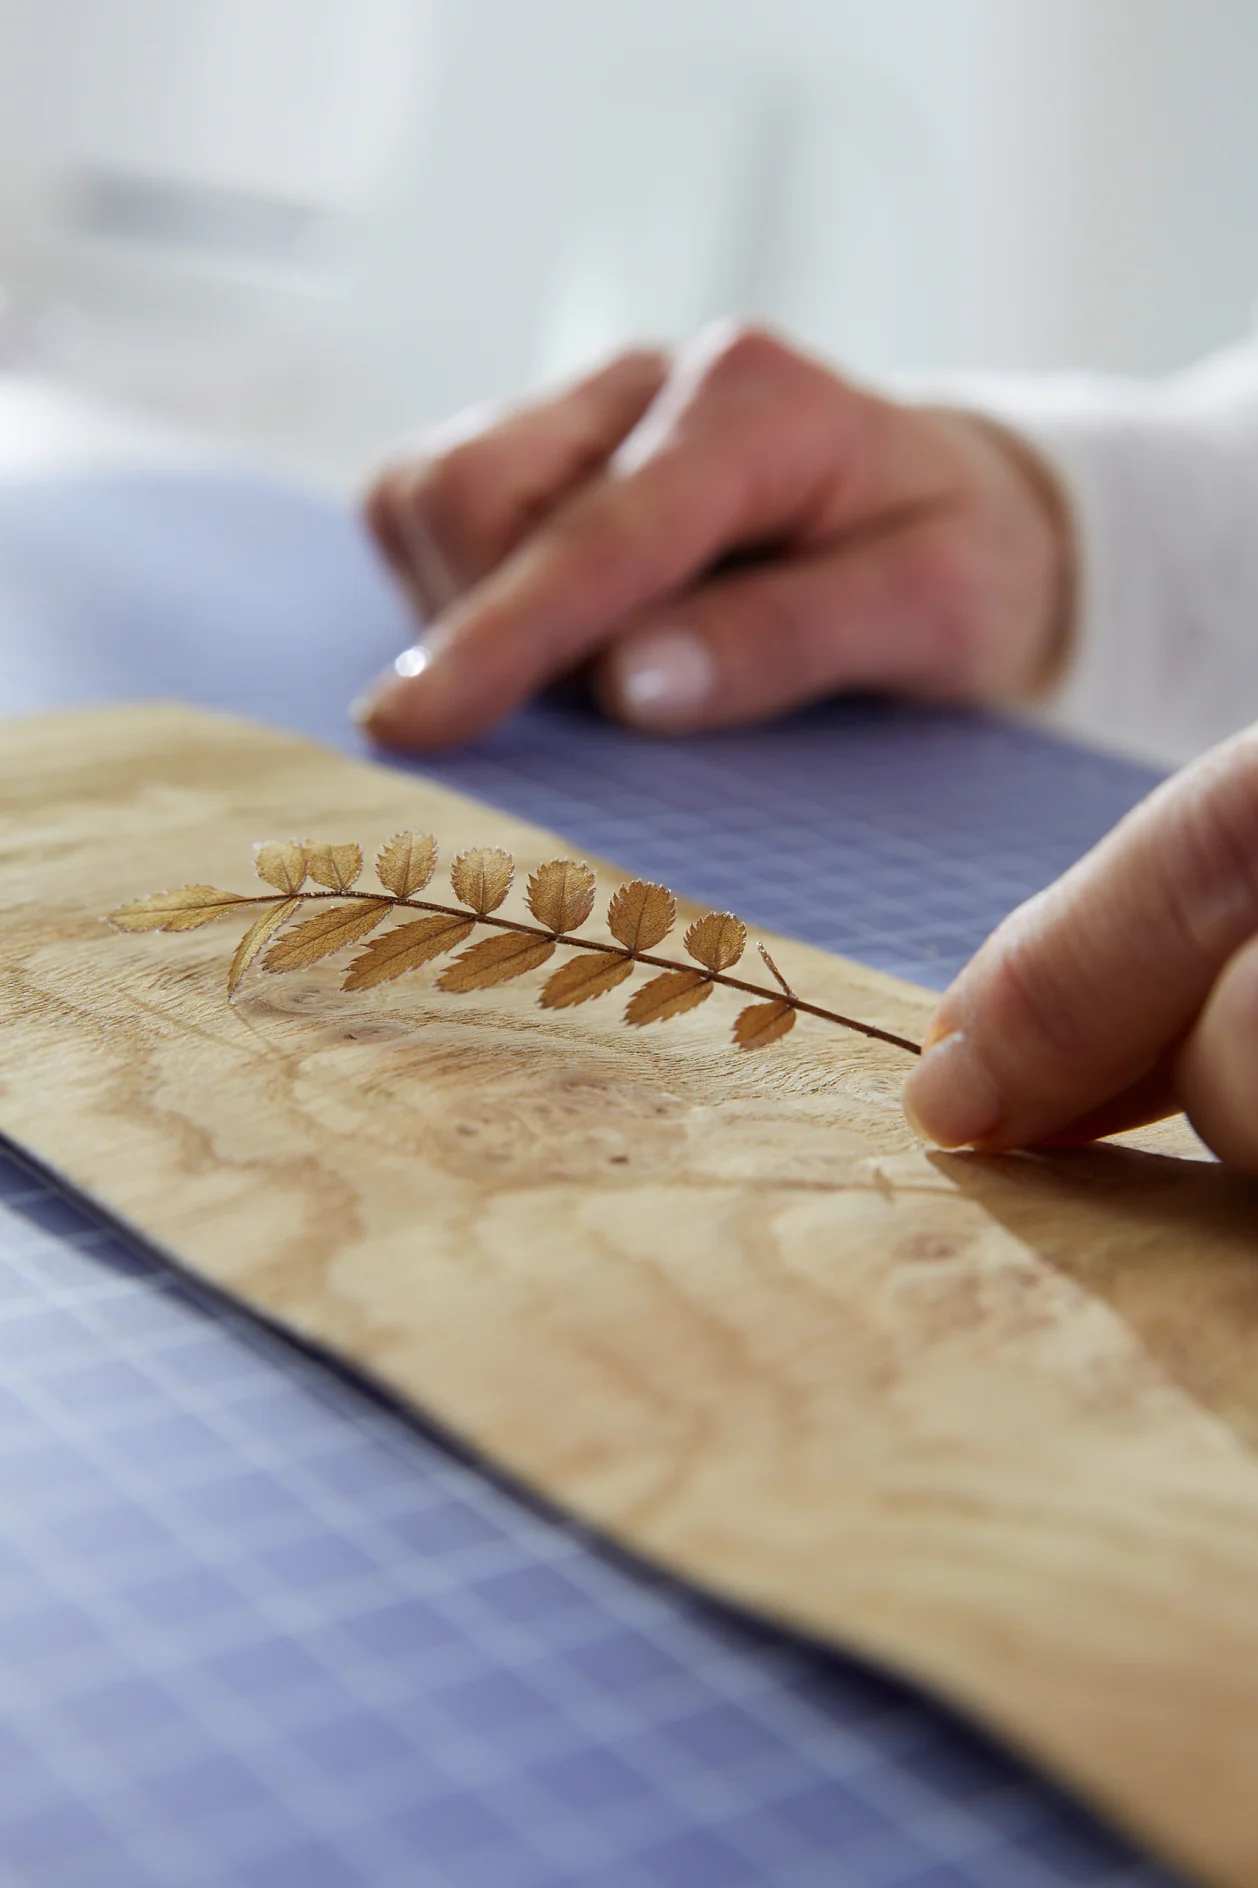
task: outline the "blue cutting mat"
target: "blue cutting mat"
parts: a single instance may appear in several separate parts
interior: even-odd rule
[[[0,1880],[46,1888],[246,1888],[737,1888],[1169,1888],[1171,1883],[1056,1791],[912,1689],[742,1619],[622,1561],[520,1499],[357,1384],[188,1284],[11,1154],[0,1153]],[[866,706],[819,711],[771,731],[671,747],[610,731],[570,708],[546,707],[429,771],[679,889],[889,969],[941,986],[1000,914],[1059,870],[1150,784],[1141,772],[1000,723]],[[403,622],[351,525],[328,506],[257,483],[184,478],[0,488],[0,709],[121,695],[182,694],[344,739],[342,703],[361,673],[398,645]]]

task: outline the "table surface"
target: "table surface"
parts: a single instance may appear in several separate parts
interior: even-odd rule
[[[363,1386],[172,1273],[156,1256],[0,1146],[0,1880],[46,1888],[266,1884],[266,1888],[556,1888],[736,1888],[1170,1888],[1171,1880],[1015,1758],[911,1687],[726,1610],[624,1559],[535,1505]],[[1150,785],[1150,774],[1007,723],[862,703],[823,708],[771,729],[671,746],[604,727],[574,706],[539,706],[475,748],[424,763],[441,780],[560,830],[577,845],[763,923],[940,988],[1002,913],[1061,870]],[[0,713],[122,697],[180,697],[253,714],[353,748],[343,704],[404,640],[405,619],[352,520],[318,499],[224,471],[103,469],[0,482]],[[743,896],[748,849],[756,851],[755,900]]]

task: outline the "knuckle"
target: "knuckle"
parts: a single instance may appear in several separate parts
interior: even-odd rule
[[[737,384],[780,375],[784,369],[796,362],[798,357],[788,344],[767,327],[756,323],[731,322],[722,324],[709,339],[704,380],[710,385]]]
[[[1250,930],[1258,919],[1258,735],[1251,731],[1213,753],[1182,779],[1176,797],[1180,800],[1179,817],[1171,831],[1163,834],[1160,819],[1151,822],[1152,849],[1171,916],[1191,945],[1207,958],[1235,943],[1238,930]]]
[[[669,357],[663,349],[640,345],[617,352],[605,370],[630,383],[646,382],[650,383],[662,380],[670,365]]]
[[[1196,846],[1200,868],[1213,874],[1221,866],[1253,875],[1258,859],[1258,737],[1251,733],[1211,756],[1202,768],[1201,789],[1190,801],[1189,833]]]
[[[1086,986],[1078,966],[1070,961],[1057,926],[1047,938],[1037,921],[1039,899],[1022,908],[987,969],[983,1006],[1004,1055],[1014,1057],[1020,1066],[1053,1070],[1074,1068],[1087,1054],[1094,1033],[1086,1000]]]

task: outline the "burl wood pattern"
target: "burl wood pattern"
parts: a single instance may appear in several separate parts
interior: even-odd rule
[[[913,1142],[897,1106],[904,1056],[805,1018],[789,1039],[755,1056],[730,1045],[734,998],[718,993],[696,1014],[638,1033],[621,1024],[616,1001],[553,1014],[536,1008],[535,979],[462,998],[433,991],[437,966],[357,997],[340,992],[340,960],[285,978],[253,972],[234,1010],[224,1002],[225,971],[244,917],[181,936],[113,935],[99,914],[139,894],[192,879],[248,890],[251,841],[292,834],[375,845],[400,826],[435,830],[447,851],[478,841],[514,850],[523,871],[568,848],[555,837],[415,779],[339,759],[295,739],[184,710],[99,711],[10,725],[0,733],[0,1128],[190,1267],[288,1328],[347,1357],[568,1510],[717,1592],[917,1676],[1004,1733],[1201,1880],[1242,1888],[1258,1883],[1258,1193],[1203,1160],[1186,1133],[1076,1153],[994,1160],[932,1154]],[[799,992],[912,1035],[930,1011],[928,995],[787,941],[770,946]]]

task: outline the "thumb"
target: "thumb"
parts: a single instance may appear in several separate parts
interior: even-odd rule
[[[1224,1162],[1249,1173],[1258,1174],[1258,940],[1255,936],[1232,957],[1212,991],[1201,1017],[1178,1057],[1177,1084],[1182,1103],[1199,1135]]]
[[[978,689],[963,616],[970,592],[954,580],[951,519],[941,507],[905,507],[879,534],[857,535],[835,550],[791,556],[715,577],[690,592],[676,607],[645,615],[602,655],[593,672],[597,695],[608,714],[650,731],[679,732],[730,726],[774,715],[824,694],[851,688],[888,688],[925,694],[958,694]]]
[[[1022,907],[998,928],[946,994],[927,1038],[926,1051],[905,1090],[905,1108],[919,1132],[945,1146],[973,1145],[992,1150],[1043,1141],[1147,1084],[1191,1030],[1223,966],[1258,927],[1258,730],[1248,730],[1160,787],[1055,885]]]

